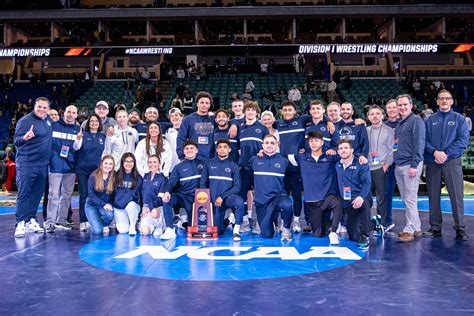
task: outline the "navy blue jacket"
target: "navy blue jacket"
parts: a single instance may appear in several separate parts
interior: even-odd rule
[[[338,195],[337,181],[335,168],[338,158],[337,156],[328,156],[324,153],[318,158],[317,162],[310,152],[299,154],[295,156],[297,164],[300,166],[304,190],[305,201],[310,202],[316,202],[325,200],[330,195]]]
[[[333,143],[333,149],[337,151],[337,144],[340,139],[346,139],[352,141],[352,147],[354,150],[354,154],[357,158],[361,156],[368,158],[369,156],[369,143],[367,131],[365,125],[355,125],[354,121],[349,122],[347,123],[342,120],[338,121],[340,122],[335,123],[336,131],[334,134]]]
[[[100,164],[104,149],[106,136],[103,132],[93,133],[84,131],[83,135],[81,148],[75,152],[76,156],[76,163],[75,170],[77,174],[89,175],[96,169],[100,166]]]
[[[16,167],[43,166],[47,166],[49,163],[51,155],[52,141],[52,123],[50,118],[42,119],[35,115],[33,111],[19,120],[17,123],[14,136],[14,144],[17,148]],[[33,130],[35,137],[27,141],[23,140],[23,136],[29,131],[33,124]]]
[[[135,124],[132,127],[137,130],[139,136],[139,140],[141,140],[145,138],[147,133],[148,125],[145,123],[140,122]]]
[[[201,176],[200,185],[201,188],[210,188],[211,196],[213,203],[219,196],[224,200],[231,195],[239,193],[241,184],[241,180],[240,176],[239,167],[229,158],[222,160],[216,157],[207,162],[207,163],[203,169]]]
[[[387,120],[384,121],[384,124],[392,128],[393,129],[394,129],[398,126],[400,121],[399,120],[395,121],[391,121],[387,119]]]
[[[239,126],[243,123],[245,122],[245,117],[243,117],[239,119],[233,118],[229,121],[229,125],[234,125]]]
[[[151,172],[145,174],[142,186],[141,191],[143,206],[148,207],[151,211],[151,209],[159,207],[163,205],[162,196],[166,191],[165,189],[167,184],[167,180],[165,176],[161,173],[157,173],[152,179],[151,176]]]
[[[286,191],[284,187],[284,178],[286,170],[289,164],[289,160],[277,153],[269,157],[265,153],[263,157],[253,157],[250,161],[251,167],[254,173],[255,203],[257,205],[263,205],[265,204],[276,195],[286,195]]]
[[[74,173],[75,169],[75,153],[74,144],[77,140],[77,135],[80,130],[80,126],[76,124],[67,124],[62,118],[57,121],[52,123],[52,149],[50,163],[50,172],[55,173]],[[67,157],[61,157],[62,152],[67,153]]]
[[[426,134],[426,141],[424,157],[426,162],[430,163],[434,163],[434,151],[444,151],[450,160],[461,157],[469,144],[469,130],[464,116],[451,110],[448,112],[443,112],[439,111],[429,117],[425,120]]]
[[[130,172],[129,174],[125,174],[122,183],[118,185],[115,189],[113,201],[113,207],[120,209],[125,209],[128,203],[132,201],[140,205],[140,194],[142,190],[143,179],[139,174],[135,188],[131,188],[133,181],[132,175]]]
[[[394,142],[398,142],[398,147],[394,152],[394,161],[397,166],[401,166],[410,165],[411,168],[417,168],[418,164],[423,161],[423,157],[425,148],[425,126],[423,120],[418,116],[412,113],[405,119],[402,120],[396,128],[394,134]]]
[[[201,161],[197,159],[191,160],[185,159],[174,167],[167,184],[165,192],[177,192],[194,197],[195,191],[199,186],[201,177],[201,174],[205,164]],[[179,183],[179,186],[176,185]]]
[[[178,133],[177,142],[177,154],[180,159],[184,159],[184,142],[188,139],[195,141],[198,145],[198,158],[201,160],[205,160],[214,157],[214,116],[210,116],[206,115],[204,116],[193,113],[184,118]]]
[[[309,153],[311,150],[309,146],[308,135],[311,132],[318,132],[322,133],[323,137],[324,144],[323,147],[323,152],[324,152],[332,148],[336,147],[337,143],[334,143],[334,138],[327,128],[327,124],[328,123],[323,120],[322,120],[317,124],[316,124],[311,120],[310,122],[306,123],[305,128],[305,151]]]
[[[232,138],[230,138],[228,134],[229,130],[229,128],[223,129],[215,128],[214,135],[215,144],[217,144],[217,141],[221,139],[226,139],[230,141],[231,145],[231,151],[229,155],[230,159],[236,163],[238,162],[239,158],[239,132],[236,137]]]
[[[103,207],[107,204],[111,202],[112,198],[112,194],[105,193],[105,189],[103,192],[99,192],[95,191],[94,186],[95,188],[95,175],[94,173],[89,176],[88,183],[88,195],[86,200],[86,204],[87,204],[98,207]],[[104,188],[106,188],[109,182],[108,178],[107,180],[104,180],[104,185],[103,183]]]
[[[364,200],[369,197],[371,186],[371,177],[369,165],[365,164],[361,165],[355,155],[351,165],[344,170],[342,162],[338,162],[336,165],[337,181],[338,181],[339,193],[343,201],[343,207],[346,208],[350,207],[352,202],[356,197],[361,196]],[[351,200],[344,200],[344,194],[343,196],[344,187],[350,187],[351,193]]]
[[[256,121],[251,125],[246,125],[245,120],[240,126],[240,156],[238,164],[241,168],[250,168],[250,159],[253,157],[262,149],[263,139],[269,132],[267,128],[262,124],[258,121]]]
[[[289,120],[277,120],[274,125],[278,132],[280,139],[280,153],[285,157],[291,154],[295,155],[298,154],[300,149],[305,148],[305,128],[306,124],[312,120],[311,116],[305,115],[300,117]]]

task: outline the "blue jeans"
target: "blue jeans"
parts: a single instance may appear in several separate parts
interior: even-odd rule
[[[88,221],[91,226],[91,230],[93,234],[102,234],[104,227],[109,225],[112,221],[114,217],[113,211],[108,211],[101,207],[89,204],[86,201],[85,208],[85,213],[87,217]]]

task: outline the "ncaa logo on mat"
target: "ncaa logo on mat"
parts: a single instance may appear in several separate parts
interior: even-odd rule
[[[268,279],[294,276],[315,273],[340,267],[354,263],[362,259],[366,253],[359,250],[354,242],[341,240],[341,246],[329,246],[328,238],[314,238],[310,236],[297,236],[293,242],[283,244],[278,237],[269,239],[243,235],[243,240],[238,243],[232,242],[230,235],[220,236],[218,241],[191,241],[179,236],[176,240],[162,241],[151,236],[137,236],[132,238],[124,234],[101,239],[90,243],[83,247],[80,252],[81,259],[98,268],[131,275],[154,278],[176,280],[209,281],[222,281]]]

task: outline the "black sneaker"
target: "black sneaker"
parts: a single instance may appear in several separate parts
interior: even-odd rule
[[[233,236],[233,241],[241,241],[241,237],[239,233],[234,233]]]
[[[423,232],[422,236],[426,238],[430,238],[441,237],[442,235],[442,234],[441,230],[436,230],[432,228],[431,228],[427,231]]]
[[[65,221],[67,222],[65,223],[71,227],[73,227],[74,223],[74,221],[70,218],[69,218]]]
[[[44,224],[44,228],[47,233],[54,233],[56,229],[55,225],[49,222]]]
[[[303,232],[306,233],[311,233],[312,231],[312,227],[308,225],[307,225],[303,227]]]
[[[368,236],[364,234],[363,233],[359,239],[358,246],[359,249],[363,250],[367,250],[369,248],[370,240]]]
[[[373,224],[374,228],[374,236],[383,237],[385,232],[385,230],[382,224],[381,223],[381,217],[378,213],[377,215],[372,216],[371,220]]]
[[[62,230],[71,230],[71,226],[70,226],[66,223],[56,223],[55,225],[55,229]]]
[[[469,237],[464,230],[456,230],[456,234],[455,239],[458,240],[464,241],[468,241]]]

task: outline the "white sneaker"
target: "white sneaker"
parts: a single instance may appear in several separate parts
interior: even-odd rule
[[[252,229],[252,233],[256,235],[262,234],[261,233],[261,231],[258,221],[255,221],[255,225]]]
[[[131,225],[129,229],[129,233],[128,231],[129,236],[131,236],[131,237],[136,235],[137,232],[136,231],[135,225]]]
[[[339,223],[338,229],[336,231],[337,234],[346,233],[347,233],[347,230],[345,226],[343,226]]]
[[[174,228],[167,227],[165,231],[159,238],[165,240],[172,239],[176,238],[176,233],[174,229]]]
[[[103,229],[103,234],[105,235],[109,235],[110,231],[109,227],[107,226],[106,225]]]
[[[334,232],[330,232],[329,236],[329,240],[331,245],[339,245],[340,243],[338,235]]]
[[[87,225],[89,223],[85,222],[81,222],[80,225],[80,231],[84,231],[83,232],[87,231],[88,228]]]
[[[292,235],[291,230],[283,227],[282,226],[281,241],[288,241],[288,242],[292,240]]]
[[[25,221],[21,221],[17,224],[14,235],[16,239],[17,238],[24,238],[26,234],[25,225]]]
[[[26,227],[28,232],[39,233],[43,233],[44,231],[44,230],[33,217],[32,219],[30,219],[29,223],[26,224]]]
[[[158,227],[156,228],[155,228],[152,234],[152,235],[156,237],[160,237],[163,233],[163,232],[162,228]]]
[[[243,222],[240,227],[240,233],[244,233],[252,231],[251,230],[249,221],[243,221]]]
[[[294,220],[293,223],[293,232],[297,233],[301,233],[302,230],[299,220]]]

